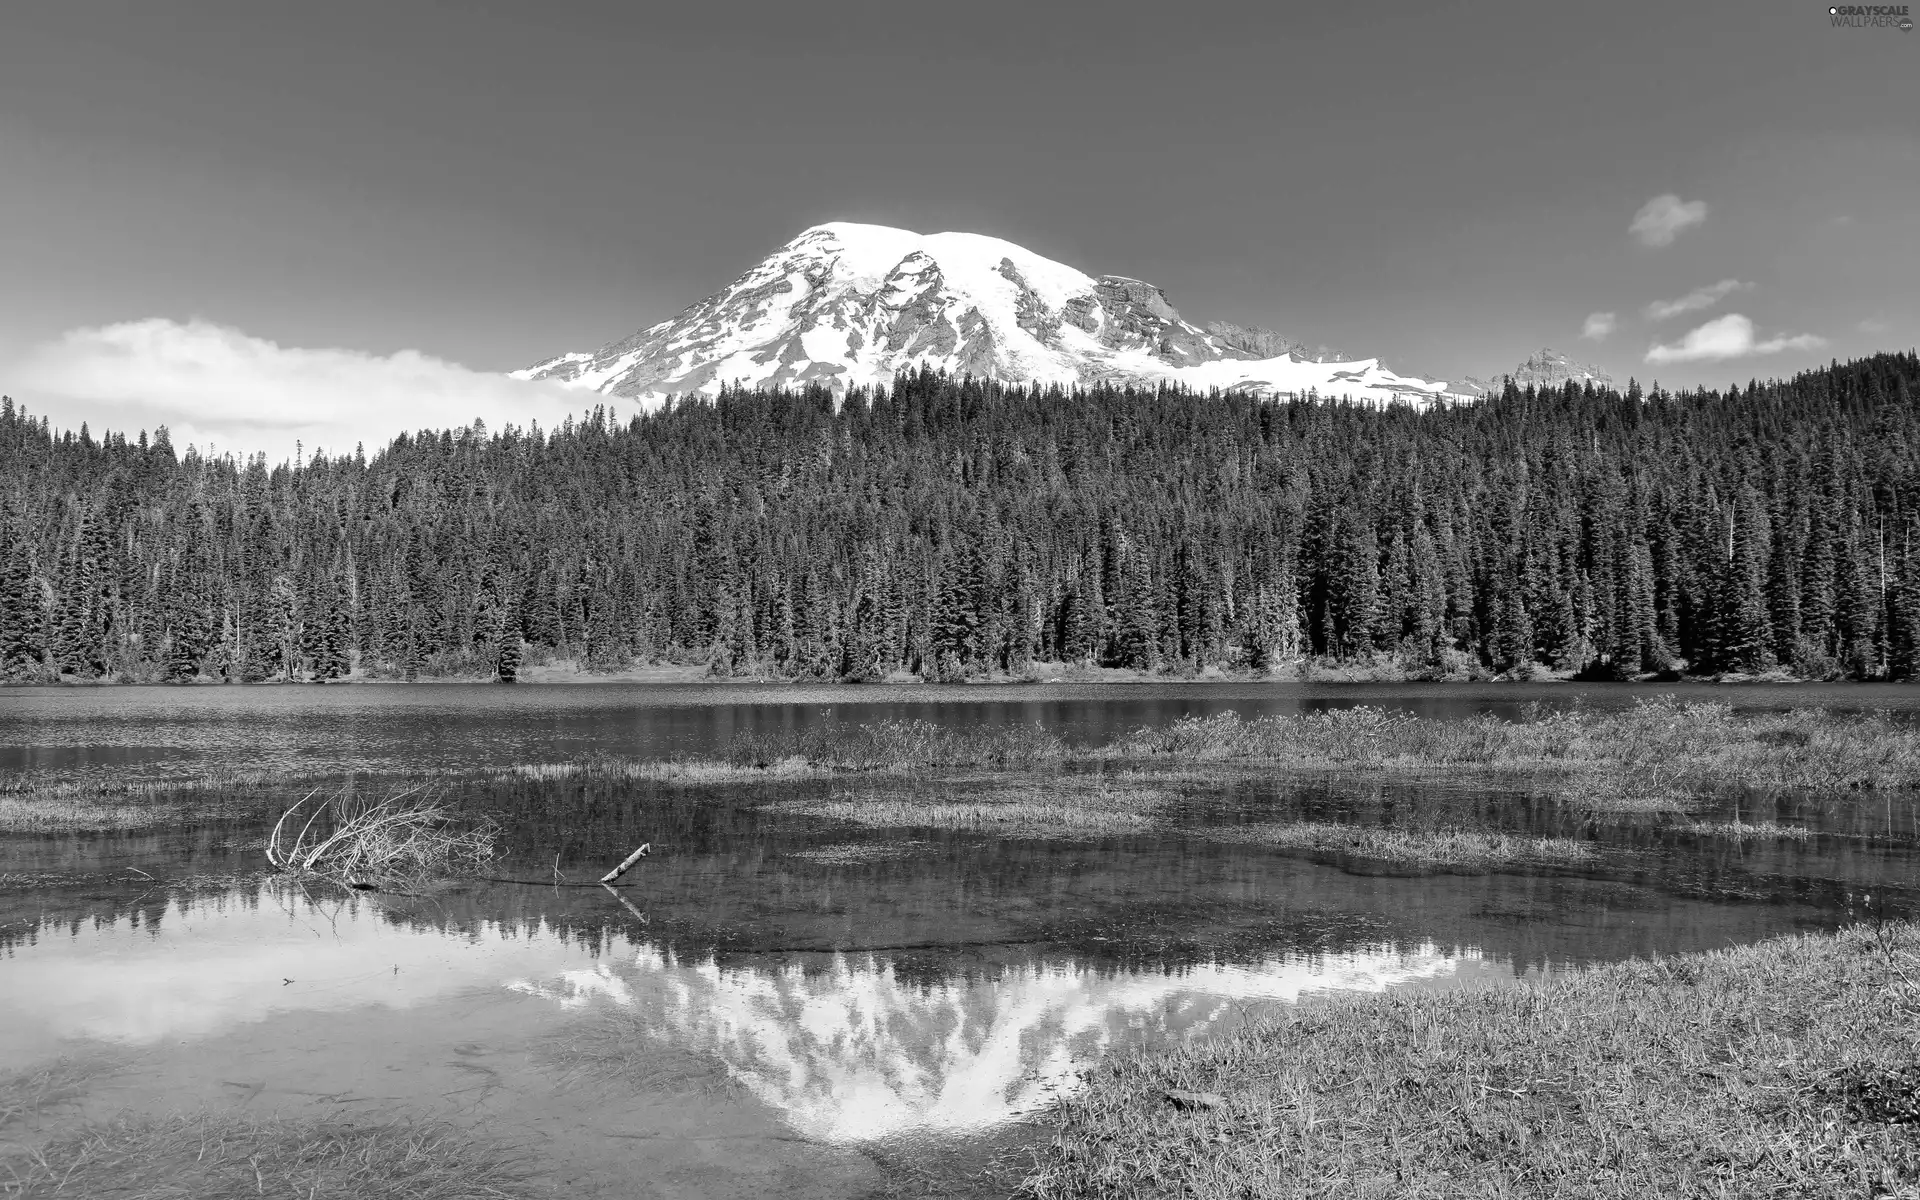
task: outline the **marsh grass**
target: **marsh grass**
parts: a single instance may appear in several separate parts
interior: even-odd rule
[[[1497,865],[1526,864],[1577,866],[1593,863],[1599,856],[1591,843],[1563,837],[1540,837],[1457,827],[1397,828],[1310,821],[1293,821],[1192,829],[1188,833],[1211,840],[1311,850],[1424,866],[1487,867]]]
[[[1905,924],[1785,937],[1734,949],[1609,965],[1493,988],[1329,998],[1301,1005],[1285,1018],[1209,1041],[1118,1060],[1091,1072],[1085,1092],[1058,1108],[1058,1139],[1041,1152],[1022,1189],[1034,1200],[1267,1197],[1590,1197],[1594,1199],[1787,1195],[1831,1200],[1909,1195],[1920,1176],[1920,969],[1920,932]],[[1218,1109],[1181,1112],[1165,1099],[1175,1089],[1223,1096]]]
[[[924,720],[887,720],[863,724],[829,723],[798,731],[769,734],[751,733],[740,735],[728,747],[725,760],[738,766],[762,768],[796,760],[814,768],[848,772],[905,771],[981,766],[1030,768],[1066,759],[1068,749],[1059,737],[1037,725],[958,728]]]
[[[1432,719],[1365,707],[1248,720],[1233,713],[1190,718],[1120,736],[1091,756],[1111,760],[1169,758],[1183,762],[1244,760],[1285,768],[1353,772],[1444,768],[1494,771],[1546,781],[1578,781],[1567,794],[1590,807],[1651,812],[1729,788],[1785,788],[1819,793],[1920,789],[1920,727],[1882,712],[1844,715],[1817,709],[1735,715],[1730,705],[1658,698],[1618,711],[1548,711],[1534,706],[1519,722],[1484,716],[1463,720]]]
[[[513,1200],[534,1195],[521,1155],[494,1142],[436,1123],[355,1124],[311,1119],[253,1119],[204,1113],[149,1120],[124,1119],[70,1133],[37,1150],[0,1159],[0,1196],[31,1200],[42,1197],[112,1197],[116,1200],[256,1200],[261,1196],[327,1200]]]
[[[907,857],[926,847],[927,843],[911,840],[872,843],[846,843],[788,851],[784,856],[824,865],[855,865],[896,860]]]
[[[498,824],[489,818],[458,819],[450,809],[426,796],[403,792],[375,802],[346,790],[328,797],[308,796],[282,813],[266,843],[266,857],[277,870],[298,874],[318,874],[349,882],[392,880],[416,882],[476,871],[497,856]]]
[[[1809,841],[1814,834],[1804,827],[1783,825],[1773,822],[1720,821],[1716,822],[1694,821],[1678,827],[1694,835],[1730,839],[1738,842],[1753,841]]]
[[[27,771],[0,779],[0,832],[37,833],[80,831],[137,830],[178,824],[189,819],[205,820],[254,814],[268,810],[280,797],[268,776],[260,772],[221,770],[194,777],[145,780],[95,776],[69,778]]]
[[[1039,783],[1019,781],[983,786],[932,785],[914,788],[890,788],[840,792],[826,799],[783,802],[774,807],[781,811],[881,828],[966,830],[1004,835],[1066,837],[1136,833],[1153,828],[1158,814],[1179,797],[1166,789],[1112,782],[1098,776],[1062,777]]]
[[[824,777],[834,772],[813,765],[798,755],[761,763],[689,759],[650,760],[598,755],[575,761],[519,765],[503,772],[517,777],[545,781],[582,778],[639,781],[687,785],[706,785],[748,782],[797,780]]]
[[[134,830],[175,823],[183,819],[189,811],[181,804],[156,801],[137,803],[103,796],[67,793],[42,796],[0,794],[0,831],[27,833],[71,831]]]

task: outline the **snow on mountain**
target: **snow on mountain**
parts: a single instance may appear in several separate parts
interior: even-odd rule
[[[1011,382],[1172,384],[1269,394],[1317,394],[1375,403],[1402,399],[1421,405],[1465,395],[1443,382],[1400,375],[1375,358],[1340,360],[1284,340],[1268,331],[1219,324],[1203,329],[1185,321],[1156,286],[1123,276],[1091,276],[1000,239],[965,233],[920,234],[874,225],[831,223],[808,229],[725,288],[680,314],[597,351],[566,353],[512,374],[519,379],[555,381],[584,391],[656,404],[671,395],[714,394],[727,382],[766,387],[887,385],[897,373],[923,367]]]

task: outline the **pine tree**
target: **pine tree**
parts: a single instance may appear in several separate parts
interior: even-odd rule
[[[9,529],[4,563],[0,565],[0,614],[0,678],[17,678],[29,674],[37,667],[40,657],[41,606],[37,588],[27,559],[28,547],[17,530]]]
[[[1769,559],[1767,518],[1758,496],[1751,487],[1742,487],[1727,515],[1728,545],[1720,581],[1716,636],[1711,665],[1720,670],[1747,672],[1763,671],[1775,664],[1771,647],[1775,635],[1765,593]]]

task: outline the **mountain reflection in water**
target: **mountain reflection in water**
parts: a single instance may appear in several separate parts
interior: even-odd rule
[[[399,911],[377,897],[317,898],[296,886],[271,882],[80,919],[48,919],[6,948],[0,975],[0,1064],[19,1065],[102,1044],[199,1056],[230,1040],[304,1041],[312,1029],[330,1028],[323,1053],[358,1077],[375,1081],[392,1069],[380,1039],[350,1035],[384,1012],[410,1011],[437,1028],[504,1027],[520,1030],[526,1043],[575,1044],[614,1034],[621,1054],[693,1056],[725,1074],[810,1141],[851,1144],[898,1136],[962,1134],[991,1128],[1074,1088],[1078,1072],[1109,1052],[1179,1042],[1277,1011],[1307,992],[1449,982],[1463,976],[1509,976],[1512,968],[1458,947],[1370,945],[1215,962],[1125,966],[1038,944],[990,965],[972,957],[933,971],[924,953],[904,967],[887,954],[686,954],[630,928],[602,927],[592,938],[541,919],[482,919],[444,925]],[[305,1059],[285,1060],[288,1079],[275,1082],[270,1062],[249,1066],[272,1086],[298,1088]]]
[[[687,964],[644,944],[626,962],[606,961],[547,980],[517,979],[506,986],[573,1010],[605,1004],[632,1012],[645,1035],[660,1044],[716,1057],[731,1076],[808,1138],[833,1144],[870,1141],[907,1133],[962,1134],[990,1128],[1074,1089],[1078,1072],[1110,1050],[1164,1044],[1219,1029],[1320,990],[1382,991],[1390,986],[1451,976],[1466,962],[1483,967],[1477,954],[1451,955],[1429,945],[1405,953],[1389,947],[1321,956],[1293,956],[1244,965],[1205,964],[1168,971],[1099,971],[1076,963],[1010,967],[989,978],[959,978],[933,985],[900,978],[887,962],[835,956],[825,968],[721,966],[712,960]]]

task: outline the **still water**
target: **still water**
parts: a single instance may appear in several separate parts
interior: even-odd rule
[[[1076,744],[1097,743],[1134,728],[1231,710],[1250,717],[1366,704],[1442,719],[1485,712],[1513,718],[1527,705],[1621,707],[1656,695],[1727,702],[1748,710],[1818,705],[1843,710],[1920,710],[1920,689],[1901,685],[1195,684],[1144,683],[1115,685],[898,685],[842,686],[695,684],[484,685],[478,684],[181,687],[0,688],[0,772],[194,774],[227,767],[312,770],[392,771],[419,768],[473,768],[560,760],[592,752],[651,757],[712,755],[739,733],[792,731],[822,722],[924,719],[950,725],[1041,724]]]
[[[553,1182],[575,1196],[926,1195],[913,1174],[959,1180],[995,1148],[1039,1135],[1030,1121],[1105,1056],[1214,1036],[1331,992],[1484,986],[1577,964],[1716,947],[1915,908],[1916,844],[1911,804],[1738,796],[1709,815],[1805,830],[1797,839],[1725,839],[1650,818],[1582,815],[1536,796],[1427,783],[1246,780],[1190,784],[1194,811],[1156,834],[1059,840],[938,830],[876,831],[784,812],[781,804],[845,786],[825,780],[714,790],[609,779],[492,778],[455,786],[458,801],[498,815],[508,832],[494,878],[411,896],[365,894],[262,876],[260,825],[239,820],[170,831],[0,838],[0,1072],[71,1058],[97,1065],[99,1080],[65,1109],[0,1131],[0,1151],[90,1119],[200,1107],[298,1115],[426,1114],[469,1124],[534,1152]],[[1540,688],[1244,688],[858,689],[780,689],[576,687],[129,689],[0,694],[0,738],[13,765],[60,772],[175,773],[215,763],[365,770],[550,760],[593,749],[623,754],[709,753],[741,730],[784,729],[817,720],[1041,721],[1082,743],[1186,714],[1373,703],[1444,716],[1516,711],[1531,700],[1623,704],[1647,690]],[[1597,857],[1576,868],[1421,869],[1209,839],[1210,826],[1287,817],[1364,823],[1393,817],[1591,840]],[[1687,689],[1766,708],[1809,697],[1834,707],[1889,707],[1901,689]],[[656,848],[617,894],[591,880],[641,840]]]

